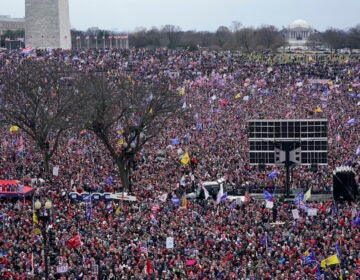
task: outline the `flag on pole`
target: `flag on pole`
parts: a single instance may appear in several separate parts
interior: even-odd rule
[[[154,273],[154,269],[152,261],[149,259],[147,259],[146,264],[146,274],[148,275],[152,275]]]
[[[187,152],[182,156],[181,160],[181,164],[186,165],[190,162],[190,158],[188,153]]]
[[[251,202],[251,197],[249,192],[248,191],[247,189],[245,192],[245,195],[244,202]]]
[[[356,119],[354,118],[350,119],[348,122],[347,120],[347,124],[352,125],[354,125],[356,123]]]
[[[220,186],[219,192],[218,190],[216,202],[219,203],[220,203],[223,198],[224,194],[223,187],[222,183]]]
[[[299,192],[295,197],[294,199],[294,203],[295,205],[299,205],[302,200],[303,202],[304,198],[304,194],[303,192]]]
[[[313,251],[311,250],[313,249],[308,249],[308,250],[304,252],[303,257],[302,256],[301,261],[303,266],[306,265],[314,263],[316,263],[315,255]]]
[[[340,261],[337,255],[338,254],[333,254],[335,255],[332,255],[325,259],[321,261],[321,267],[324,268],[328,266],[330,266],[336,264],[340,264]]]
[[[277,171],[279,170],[273,170],[273,171],[269,173],[268,178],[272,180],[273,179],[277,178],[279,172]]]
[[[272,194],[265,190],[264,192],[264,196],[266,200],[271,201],[275,200],[274,199],[272,195]]]
[[[162,194],[159,198],[160,201],[165,202],[166,202],[168,195],[169,194],[166,193]]]
[[[115,215],[118,216],[120,216],[121,212],[121,208],[120,205],[116,208],[115,213]]]
[[[152,212],[157,212],[160,208],[159,204],[155,203],[157,204],[153,204],[151,208]]]
[[[187,208],[187,199],[185,195],[184,195],[181,200],[181,205],[182,207]]]
[[[140,252],[143,253],[148,253],[148,246],[146,242],[141,242],[139,248]]]
[[[304,199],[302,200],[307,201],[309,198],[310,200],[311,194],[311,186],[306,193],[304,195]]]
[[[339,258],[341,258],[341,254],[342,256],[340,248],[340,243],[341,242],[337,241],[335,247],[336,253]]]
[[[76,248],[82,245],[83,243],[81,241],[81,237],[79,233],[75,235],[74,235],[69,239],[67,241],[67,245],[72,249]]]
[[[359,145],[356,150],[355,154],[358,156],[360,155],[360,145]]]
[[[174,206],[179,206],[180,204],[180,199],[176,197],[173,197],[171,200]]]
[[[34,212],[33,213],[33,221],[35,224],[39,224],[39,222],[37,214]]]

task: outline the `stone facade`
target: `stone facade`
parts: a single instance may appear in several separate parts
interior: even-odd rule
[[[25,21],[24,18],[12,18],[9,16],[4,15],[0,15],[0,35],[5,34],[3,33],[9,30],[14,31],[20,30],[24,30],[25,25]]]
[[[71,47],[70,25],[69,16],[69,9],[68,0],[25,0],[25,43],[26,47],[39,48],[55,48],[70,49]]]

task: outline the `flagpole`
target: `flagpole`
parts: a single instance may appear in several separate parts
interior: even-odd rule
[[[267,232],[265,232],[265,240],[266,252],[268,252],[268,239]]]
[[[34,256],[32,251],[31,262],[31,267],[32,269],[31,274],[34,275]]]

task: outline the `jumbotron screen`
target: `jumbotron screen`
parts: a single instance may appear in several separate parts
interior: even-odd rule
[[[249,157],[250,164],[276,164],[275,153],[275,148],[281,147],[281,142],[292,142],[301,147],[301,164],[318,164],[327,165],[328,141],[327,135],[328,133],[327,119],[294,119],[290,120],[248,120]]]

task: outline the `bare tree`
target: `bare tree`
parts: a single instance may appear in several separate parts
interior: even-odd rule
[[[232,21],[231,26],[230,28],[233,33],[234,33],[240,30],[242,26],[242,23],[238,21]]]
[[[260,50],[273,50],[273,51],[280,47],[284,45],[285,41],[285,39],[281,33],[277,30],[277,28],[271,25],[266,25],[257,29],[255,35],[255,39],[257,47]]]
[[[236,32],[235,31],[234,37],[236,46],[240,47],[243,50],[248,53],[250,53],[254,47],[254,33],[255,35],[254,29],[250,28],[243,28]]]
[[[181,40],[181,31],[180,27],[171,25],[166,25],[162,28],[162,32],[164,32],[167,36],[169,42],[168,45],[169,48],[176,48],[179,44]]]
[[[131,192],[132,188],[131,180],[131,172],[134,162],[134,157],[151,138],[158,136],[161,131],[170,120],[178,116],[181,110],[180,97],[178,93],[169,89],[169,83],[165,80],[154,82],[136,81],[131,78],[115,76],[110,76],[104,73],[88,73],[80,82],[78,88],[80,91],[88,94],[87,101],[82,112],[84,126],[95,134],[109,152],[111,157],[117,166],[123,187]]]
[[[344,48],[346,45],[346,34],[344,31],[336,29],[329,29],[322,33],[322,37],[325,44],[327,44],[330,48],[330,49],[335,51],[335,53],[336,53],[338,49]]]
[[[360,24],[357,25],[349,30],[348,38],[349,46],[348,46],[351,50],[356,49],[360,49]]]
[[[76,112],[80,97],[74,90],[71,84],[72,78],[72,70],[66,65],[58,61],[46,60],[38,60],[29,59],[21,61],[19,65],[8,65],[7,69],[2,72],[2,78],[3,88],[0,94],[0,109],[7,124],[17,126],[35,141],[43,156],[44,171],[49,173],[49,161],[57,149],[60,137],[64,131],[71,127],[74,119],[74,112]]]
[[[216,37],[218,41],[219,46],[222,47],[229,41],[232,35],[230,29],[228,27],[224,26],[219,26],[215,34]]]

